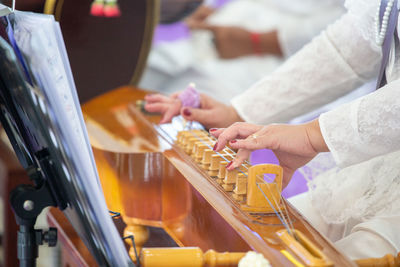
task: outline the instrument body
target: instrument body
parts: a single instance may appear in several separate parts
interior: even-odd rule
[[[121,84],[137,84],[145,68],[147,57],[151,47],[153,33],[158,21],[160,0],[152,0],[118,1],[122,14],[119,18],[98,17],[90,15],[92,0],[42,0],[44,7],[44,13],[53,15],[60,24],[76,86],[81,103],[110,90]],[[41,2],[38,0],[29,0],[29,2]]]
[[[276,215],[248,211],[241,209],[240,204],[232,200],[231,194],[223,189],[220,184],[170,139],[152,126],[151,122],[157,122],[160,117],[144,115],[134,107],[136,100],[142,99],[146,93],[131,87],[123,87],[96,98],[83,106],[87,126],[107,203],[110,209],[121,212],[126,224],[148,225],[162,227],[181,246],[196,246],[205,251],[211,249],[218,251],[243,252],[254,250],[264,255],[274,266],[294,266],[295,264],[291,257],[287,257],[288,253],[297,261],[302,262],[278,237],[277,232],[284,228]],[[354,263],[338,252],[331,243],[318,233],[297,210],[288,203],[286,203],[288,213],[293,222],[294,228],[303,234],[337,266],[354,266]]]

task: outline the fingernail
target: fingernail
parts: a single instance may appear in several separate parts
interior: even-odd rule
[[[211,132],[213,132],[217,130],[217,128],[212,128],[208,130]]]
[[[236,140],[231,140],[230,143],[236,143],[238,141]]]
[[[233,161],[232,161],[227,164],[226,169],[228,169],[233,163]]]
[[[191,116],[191,111],[187,108],[186,107],[183,111],[183,114],[186,116]]]
[[[218,145],[218,142],[216,142],[213,148],[213,149],[215,152]]]

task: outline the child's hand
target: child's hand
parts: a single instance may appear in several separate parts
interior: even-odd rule
[[[145,98],[146,103],[144,107],[146,111],[150,112],[159,113],[163,114],[160,123],[166,123],[171,122],[173,117],[179,115],[182,106],[182,102],[178,97],[179,93],[174,93],[169,97],[159,94],[154,94],[146,95]]]

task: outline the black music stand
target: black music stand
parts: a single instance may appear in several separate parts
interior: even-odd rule
[[[87,191],[78,177],[83,177],[82,172],[74,161],[65,141],[66,136],[61,131],[53,111],[42,91],[26,80],[26,71],[6,40],[0,37],[0,120],[16,153],[19,160],[33,182],[35,186],[21,185],[11,192],[10,200],[17,222],[20,227],[18,234],[18,257],[20,261],[20,266],[36,266],[36,259],[38,255],[38,245],[48,243],[50,247],[56,245],[57,235],[56,229],[51,229],[46,232],[34,229],[36,218],[46,206],[55,206],[62,210],[84,242],[100,266],[135,266],[126,251],[116,251],[115,247],[123,246],[123,243],[115,245],[117,241],[124,242],[120,239],[110,237],[108,231],[100,226],[99,220],[111,218],[99,218],[99,214],[93,209],[93,196],[91,201]]]

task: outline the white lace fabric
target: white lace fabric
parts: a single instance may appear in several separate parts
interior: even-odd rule
[[[364,40],[368,41],[371,46],[375,51],[379,51],[380,47],[376,44],[375,39],[375,19],[376,11],[381,1],[379,0],[346,0],[345,6],[348,10],[348,14],[352,17],[353,25],[357,28]]]
[[[395,59],[390,62],[388,77],[389,84],[375,92],[320,116],[320,127],[325,140],[338,166],[320,175],[309,183],[313,205],[328,223],[340,223],[350,219],[365,220],[377,216],[400,215],[400,146],[400,80],[399,64],[395,64],[399,59],[399,53],[393,53]],[[376,75],[381,61],[381,54],[375,42],[374,20],[379,0],[354,0],[345,2],[349,12],[291,58],[275,72],[232,100],[232,104],[242,118],[250,122],[263,124],[286,121],[334,99],[354,89],[362,83]],[[302,169],[313,174],[312,167]],[[318,164],[318,158],[313,164]],[[400,48],[396,47],[395,52]]]
[[[311,191],[312,204],[319,212],[326,222],[334,224],[343,222],[353,218],[357,220],[365,221],[374,217],[400,215],[400,174],[399,170],[400,162],[400,152],[397,151],[392,153],[377,157],[359,164],[352,165],[343,169],[335,168],[315,178],[308,183]]]
[[[400,111],[400,80],[397,80],[374,92],[351,103],[345,105],[335,110],[322,114],[319,120],[321,129],[326,142],[333,154],[336,162],[343,167],[371,159],[373,157],[386,154],[400,149],[400,121],[399,117]]]
[[[325,31],[288,60],[272,74],[263,79],[240,95],[232,99],[231,103],[242,118],[249,122],[263,124],[278,122],[285,122],[295,117],[311,111],[324,104],[329,103],[353,90],[372,77],[377,72],[380,61],[380,53],[371,48],[371,44],[362,37],[360,31],[352,24],[353,16],[347,13]]]

